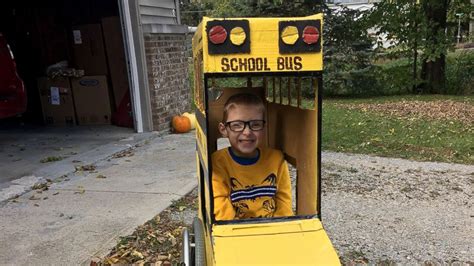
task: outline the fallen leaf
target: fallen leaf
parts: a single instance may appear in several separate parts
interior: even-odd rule
[[[174,246],[177,244],[177,241],[175,237],[169,232],[168,231],[167,235],[173,247]]]
[[[85,189],[81,186],[78,186],[78,191],[74,192],[74,194],[84,194],[85,193]]]
[[[59,161],[63,159],[61,156],[51,156],[44,158],[40,160],[41,163],[45,163]]]
[[[79,165],[75,166],[75,170],[76,172],[83,171],[94,171],[96,168],[96,166],[91,164],[92,165]]]
[[[120,257],[121,258],[122,258],[130,254],[130,250],[128,250],[124,252]]]
[[[134,155],[133,151],[130,148],[123,151],[119,152],[118,152],[112,155],[112,158],[115,158],[130,157]]]
[[[35,184],[30,188],[33,190],[41,190],[43,191],[48,190],[48,183],[44,182],[46,183],[39,183]]]
[[[36,195],[32,195],[29,199],[30,200],[40,200],[40,198],[36,197],[34,196]]]
[[[111,265],[116,264],[119,260],[119,259],[114,257],[110,257],[106,259],[107,263]]]
[[[141,259],[145,258],[144,257],[143,254],[135,250],[131,252],[131,255],[135,257],[137,257]]]

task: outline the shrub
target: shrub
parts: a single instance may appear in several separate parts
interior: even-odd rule
[[[364,68],[355,68],[344,71],[335,71],[335,69],[330,66],[326,70],[324,79],[325,83],[324,88],[324,96],[365,96],[380,95],[381,91],[380,83],[377,79],[377,66],[370,65]]]
[[[394,95],[410,93],[414,84],[413,75],[413,64],[409,59],[404,58],[388,62],[378,67],[377,79],[381,85],[381,95]],[[418,68],[417,72],[420,73],[420,64],[418,64]]]
[[[459,53],[455,53],[447,57],[446,70],[446,94],[465,95],[470,95],[474,94],[474,52],[461,52]]]

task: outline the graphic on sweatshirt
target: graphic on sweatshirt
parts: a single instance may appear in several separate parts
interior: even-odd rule
[[[257,209],[261,209],[264,213],[259,217],[272,217],[276,209],[276,206],[274,198],[277,190],[276,185],[276,175],[272,173],[264,179],[260,184],[256,184],[244,186],[239,182],[237,178],[232,177],[230,178],[231,190],[230,198],[236,213],[236,217],[242,218],[248,211],[251,207],[248,205],[258,204],[262,206],[257,206]],[[269,198],[261,201],[256,200],[263,197],[267,197]]]

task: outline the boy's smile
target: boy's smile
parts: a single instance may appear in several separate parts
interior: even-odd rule
[[[223,123],[219,123],[219,132],[225,137],[228,137],[232,150],[237,156],[251,158],[256,157],[258,153],[257,149],[265,134],[264,129],[260,130],[251,130],[249,124],[246,124],[244,130],[241,132],[232,131],[229,126]],[[228,112],[227,121],[243,121],[245,122],[253,120],[264,120],[263,114],[258,106],[250,105],[237,105]]]

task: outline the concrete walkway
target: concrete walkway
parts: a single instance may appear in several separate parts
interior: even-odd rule
[[[113,153],[127,148],[156,135],[156,133],[137,134],[132,129],[108,125],[92,126],[53,127],[24,125],[26,126],[0,127],[0,194],[6,195],[5,190],[19,179],[35,179],[33,178],[24,178],[33,176],[49,178],[60,171],[67,173],[74,169],[74,165],[97,161],[103,159]],[[54,159],[48,162],[41,162],[47,159]]]
[[[194,131],[188,134],[155,136],[143,141],[141,146],[131,151],[124,152],[117,158],[110,157],[95,163],[97,169],[90,171],[78,171],[70,173],[49,185],[49,189],[41,192],[34,190],[24,194],[13,200],[5,200],[0,203],[0,264],[27,265],[66,265],[89,264],[91,258],[103,255],[116,244],[118,237],[130,234],[135,228],[150,219],[170,205],[172,201],[181,198],[197,185],[196,172]]]

